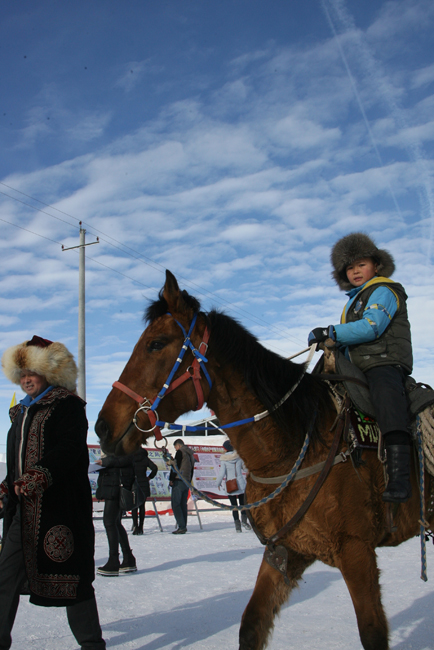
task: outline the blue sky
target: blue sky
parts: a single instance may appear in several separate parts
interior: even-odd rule
[[[2,152],[0,159],[0,351],[36,335],[62,341],[77,354],[78,254],[60,248],[78,244],[79,220],[85,224],[88,242],[100,236],[100,244],[86,249],[87,393],[91,443],[96,415],[141,332],[143,310],[163,284],[166,267],[176,274],[181,286],[200,298],[204,308],[220,307],[239,319],[269,347],[286,356],[304,347],[310,328],[338,322],[345,297],[330,279],[329,249],[340,236],[362,229],[393,254],[398,265],[394,278],[406,287],[413,334],[416,379],[434,384],[432,342],[434,304],[432,270],[434,223],[433,173],[434,101],[433,2],[422,0],[362,2],[338,0],[205,0],[56,2],[20,0],[0,6],[0,140]],[[0,379],[0,452],[4,451],[9,405],[14,389],[2,375]]]

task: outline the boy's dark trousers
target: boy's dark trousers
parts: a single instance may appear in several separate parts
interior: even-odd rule
[[[405,389],[406,372],[400,366],[377,366],[365,372],[369,387],[371,400],[384,441],[386,451],[387,471],[389,480],[383,495],[383,500],[398,503],[406,501],[411,497],[410,470],[411,446],[409,409]]]

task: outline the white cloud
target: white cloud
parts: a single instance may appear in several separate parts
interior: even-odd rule
[[[434,64],[428,66],[418,70],[414,72],[412,79],[412,88],[419,88],[427,84],[431,84],[434,80]]]
[[[432,98],[428,93],[433,66],[399,60],[391,74],[395,35],[406,33],[423,20],[425,2],[383,4],[373,23],[363,32],[343,15],[337,24],[365,114],[364,119],[334,38],[310,39],[286,45],[268,42],[224,63],[221,77],[211,71],[203,87],[163,101],[155,110],[121,132],[116,131],[117,108],[72,111],[51,86],[36,97],[20,142],[31,151],[31,141],[52,145],[58,137],[62,155],[5,179],[10,186],[53,205],[71,217],[42,206],[45,211],[61,218],[60,222],[0,194],[0,217],[68,246],[78,245],[78,218],[85,222],[88,243],[100,232],[101,244],[86,249],[87,349],[89,416],[93,421],[113,381],[118,377],[143,327],[141,318],[148,299],[156,299],[167,267],[177,275],[181,287],[200,297],[206,310],[214,304],[238,317],[270,346],[288,353],[304,347],[309,329],[338,319],[345,297],[335,288],[330,277],[329,248],[337,238],[353,230],[368,230],[384,247],[390,247],[399,260],[399,277],[408,289],[419,380],[431,381],[419,374],[432,356],[425,343],[433,312],[429,285],[413,285],[413,276],[430,276],[427,264],[432,228],[430,201],[432,162],[421,152],[432,145]],[[0,344],[2,349],[36,333],[63,340],[76,350],[78,255],[72,251],[62,253],[59,246],[2,222],[0,285]],[[143,80],[153,80],[153,91],[163,96],[162,84],[170,82],[161,70],[161,86],[151,60],[144,59],[117,69],[119,95],[143,99]],[[0,385],[7,413],[8,387]],[[46,109],[51,107],[53,119],[43,121]],[[90,154],[83,140],[94,140]],[[407,94],[405,110],[398,103]]]
[[[317,122],[298,116],[296,111],[278,121],[272,128],[270,134],[274,142],[281,147],[288,147],[298,149],[305,149],[313,147],[322,147],[340,139],[340,128],[325,129]]]
[[[426,143],[434,139],[434,120],[427,123],[405,128],[399,132],[387,138],[386,144],[390,146],[414,146],[415,144]]]
[[[68,144],[68,148],[77,141],[86,141],[100,137],[104,132],[112,117],[111,111],[90,110],[84,107],[76,111],[72,110],[63,99],[58,87],[55,83],[46,83],[34,99],[34,105],[27,110],[26,125],[20,130],[20,138],[17,142],[17,147],[26,149],[43,139],[48,140],[56,138],[63,142]]]
[[[163,68],[152,63],[152,59],[148,59],[141,61],[131,61],[125,64],[121,73],[115,82],[115,86],[122,88],[127,93],[131,92],[143,79],[146,74],[157,74],[162,72]]]

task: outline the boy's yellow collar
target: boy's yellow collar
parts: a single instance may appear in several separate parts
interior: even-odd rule
[[[361,289],[363,292],[367,288],[373,285],[380,283],[384,284],[387,283],[393,284],[395,281],[385,277],[380,276],[376,276],[368,281]],[[346,313],[347,305],[345,305],[341,316],[341,324],[346,324]],[[392,290],[397,300],[398,305],[399,307],[399,298],[396,293]],[[354,297],[355,300],[359,294],[357,293]]]
[[[389,278],[384,277],[380,276],[376,276],[370,280],[363,286],[363,290],[372,285],[380,282],[383,283],[395,283],[395,281]]]

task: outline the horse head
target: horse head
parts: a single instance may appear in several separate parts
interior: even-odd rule
[[[196,360],[202,356],[198,351],[206,331],[206,318],[199,310],[200,306],[197,300],[184,291],[180,291],[176,278],[170,271],[166,271],[166,282],[160,293],[159,300],[151,304],[146,313],[148,325],[138,341],[129,360],[102,407],[95,426],[95,430],[100,439],[102,449],[105,453],[122,455],[131,452],[153,434],[156,420],[174,422],[181,414],[201,407],[210,390],[210,380],[207,372],[205,376],[200,373],[200,365]]]

